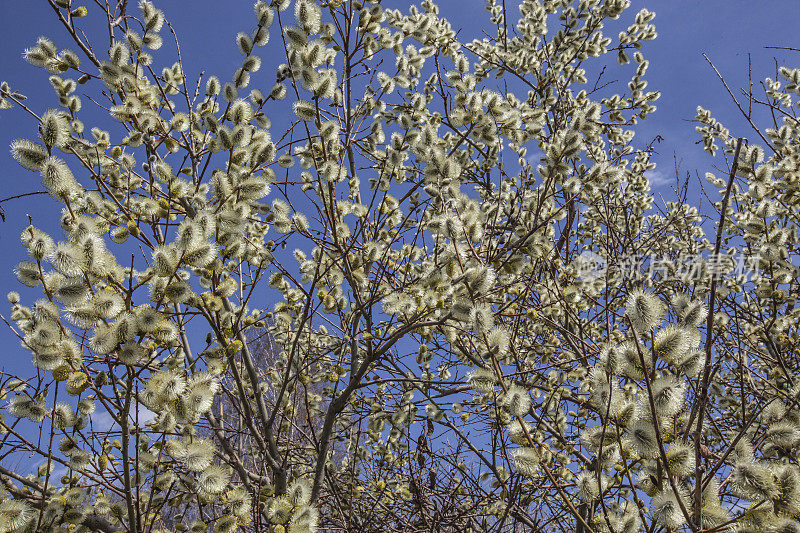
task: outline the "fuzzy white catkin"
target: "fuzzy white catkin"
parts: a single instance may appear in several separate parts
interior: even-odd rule
[[[214,456],[215,448],[212,442],[206,439],[196,439],[186,444],[182,449],[176,450],[180,455],[186,466],[191,471],[200,472],[206,469],[210,466]]]
[[[49,258],[55,248],[54,240],[47,234],[35,227],[30,226],[21,233],[21,241],[26,247],[32,258],[38,261]]]
[[[313,120],[316,116],[316,109],[313,103],[304,100],[300,100],[294,103],[293,109],[296,115],[299,119],[305,121],[309,121]]]
[[[61,111],[55,110],[48,110],[41,116],[40,138],[45,145],[52,147],[61,147],[65,144],[69,137],[70,128],[68,119]]]
[[[276,83],[272,88],[270,92],[271,97],[276,100],[282,100],[286,97],[287,91],[286,86],[281,83]]]
[[[303,505],[293,513],[289,527],[288,533],[315,533],[317,530],[317,526],[319,514],[318,509],[309,505]]]
[[[70,169],[64,161],[55,157],[48,157],[43,163],[40,172],[42,179],[42,184],[50,195],[56,198],[61,198],[71,193],[79,191],[80,187],[74,177]]]
[[[660,329],[656,332],[654,344],[654,349],[656,356],[669,363],[675,364],[684,358],[687,352],[691,347],[692,338],[690,333],[687,328],[671,325],[669,325]]]
[[[213,495],[223,493],[226,487],[227,487],[230,475],[228,471],[225,467],[218,465],[212,465],[201,472],[198,478],[198,485],[202,491],[208,494]]]
[[[528,413],[531,404],[529,392],[525,389],[517,385],[511,385],[505,394],[503,401],[503,406],[514,416],[523,416]]]
[[[663,315],[664,311],[664,305],[656,295],[640,290],[635,290],[629,294],[626,306],[626,313],[635,329],[640,332],[644,332],[650,330],[656,325]]]
[[[659,417],[668,417],[673,416],[679,411],[682,406],[684,398],[684,393],[686,385],[684,381],[672,376],[666,376],[654,381],[652,385],[652,391],[654,404],[656,408],[656,412]]]
[[[579,497],[582,502],[589,502],[596,498],[600,492],[598,483],[596,477],[596,473],[593,471],[583,471],[578,474],[575,479],[575,484]]]
[[[156,8],[152,2],[146,0],[142,0],[139,4],[139,7],[142,12],[145,23],[147,29],[153,32],[156,32],[160,31],[164,22],[164,16],[162,11]]]
[[[655,429],[652,421],[645,418],[640,418],[631,425],[628,429],[627,435],[629,442],[638,455],[643,458],[654,458],[658,453],[658,444]]]
[[[20,166],[29,170],[36,171],[41,171],[45,162],[49,155],[45,146],[27,139],[15,139],[11,144],[11,151],[14,158]]]
[[[244,55],[249,55],[253,48],[253,41],[251,37],[247,34],[241,31],[236,37],[236,43],[240,51]]]
[[[540,464],[540,460],[538,455],[533,448],[523,447],[514,449],[512,453],[514,465],[518,472],[527,477],[534,477],[539,474]]]
[[[496,375],[492,371],[485,369],[476,369],[469,374],[467,379],[470,386],[475,390],[482,393],[488,393],[493,391],[497,381]]]
[[[57,245],[52,255],[51,263],[56,270],[66,276],[81,276],[86,269],[85,261],[80,249],[73,243],[63,242]]]
[[[682,477],[691,475],[694,470],[694,450],[692,446],[682,441],[675,441],[670,444],[666,452],[667,462],[670,468],[670,473],[675,476]]]
[[[301,213],[295,213],[292,219],[295,227],[298,232],[303,233],[307,232],[309,228],[309,223],[307,217]]]
[[[76,416],[72,408],[67,404],[59,401],[54,408],[52,414],[52,422],[54,427],[62,430],[74,425],[76,421]]]
[[[683,323],[692,326],[700,326],[706,318],[708,314],[708,310],[706,308],[701,302],[694,301],[689,303],[681,314],[681,319]]]
[[[284,32],[286,36],[288,45],[293,48],[300,49],[306,45],[308,41],[308,35],[304,30],[295,26],[289,25],[285,27]]]
[[[30,261],[21,261],[14,270],[18,281],[29,287],[34,287],[41,283],[41,279],[37,263]]]
[[[254,5],[254,13],[257,19],[259,27],[269,27],[272,23],[274,16],[274,12],[269,5],[275,3],[262,0],[258,0]]]
[[[660,523],[671,530],[675,530],[685,523],[685,518],[677,498],[683,498],[684,508],[690,507],[681,494],[676,495],[668,484],[663,490],[653,497],[652,506]]]
[[[37,512],[30,505],[23,501],[15,499],[7,499],[0,504],[0,513],[4,518],[4,525],[8,528],[7,531],[12,532],[23,531],[35,519]]]
[[[301,478],[293,482],[287,489],[286,496],[293,505],[298,506],[306,504],[309,502],[311,494],[311,486],[308,480]]]
[[[314,34],[318,33],[321,27],[321,11],[317,3],[306,0],[298,0],[295,4],[295,15],[298,22],[305,31],[310,34]]]
[[[86,284],[85,279],[78,277],[63,277],[52,278],[53,293],[58,301],[65,305],[72,306],[77,305],[85,301],[90,288]]]

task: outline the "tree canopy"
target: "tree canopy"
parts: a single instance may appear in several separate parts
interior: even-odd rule
[[[643,43],[656,38],[653,11],[630,11],[630,0],[487,0],[485,38],[463,41],[431,0],[399,10],[377,0],[259,0],[235,40],[242,60],[223,76],[185,74],[179,37],[153,2],[47,0],[72,47],[61,50],[45,36],[23,52],[27,61],[43,70],[57,97],[52,109],[33,109],[11,79],[0,86],[0,106],[30,123],[31,134],[10,146],[17,163],[36,174],[60,213],[60,231],[31,225],[23,231],[17,277],[24,288],[10,294],[9,330],[33,358],[30,375],[0,375],[0,533],[89,531],[302,533],[320,531],[776,532],[800,532],[800,351],[797,310],[800,197],[800,70],[785,68],[740,106],[752,130],[733,134],[706,109],[697,109],[697,135],[721,171],[705,175],[706,207],[688,199],[688,181],[663,205],[656,204],[646,175],[654,146],[634,141],[636,126],[655,111],[660,92],[649,90]],[[37,471],[20,472],[6,466],[16,457],[32,457]],[[757,124],[747,106],[768,110],[769,123]],[[280,56],[274,79],[260,68]]]

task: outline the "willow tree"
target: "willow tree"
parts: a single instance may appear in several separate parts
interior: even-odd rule
[[[800,508],[797,308],[798,201],[800,166],[795,105],[800,71],[783,69],[787,84],[766,80],[774,124],[754,128],[763,144],[736,139],[705,110],[698,109],[699,132],[712,156],[722,147],[721,175],[707,177],[720,190],[715,215],[675,200],[658,210],[647,181],[652,146],[634,142],[635,125],[654,111],[659,92],[648,91],[643,43],[656,37],[652,11],[628,12],[629,0],[524,0],[519,6],[488,0],[485,39],[463,42],[431,0],[401,11],[372,0],[278,0],[255,3],[255,18],[234,38],[243,58],[225,77],[190,78],[166,15],[148,0],[83,6],[76,0],[47,0],[75,50],[61,49],[44,36],[23,53],[28,62],[47,71],[59,106],[42,112],[6,83],[0,89],[1,105],[29,118],[39,133],[13,142],[12,153],[61,207],[60,230],[35,219],[20,237],[29,255],[15,271],[25,290],[10,293],[12,331],[31,354],[36,373],[3,377],[2,458],[37,457],[37,471],[16,471],[0,464],[0,531],[261,531],[542,531],[631,533],[637,531],[799,531]],[[621,266],[634,257],[658,257],[660,268],[635,277]],[[752,275],[720,275],[743,255],[759,258]],[[254,335],[266,334],[277,357],[265,365],[254,352]],[[89,9],[100,11],[107,28],[80,24]],[[85,125],[86,105],[105,110],[108,119]],[[714,260],[686,274],[682,262],[705,254]],[[177,63],[160,64],[161,48],[174,47]],[[613,267],[585,272],[589,255]]]

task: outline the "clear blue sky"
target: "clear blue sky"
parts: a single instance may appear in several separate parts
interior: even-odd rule
[[[669,188],[665,181],[672,176],[673,152],[681,162],[682,170],[703,175],[715,162],[702,153],[692,122],[697,104],[707,108],[735,132],[749,135],[740,116],[701,53],[706,52],[735,90],[747,84],[748,54],[752,54],[753,80],[757,82],[767,76],[775,77],[776,65],[800,66],[800,52],[782,52],[763,48],[772,45],[800,48],[800,0],[633,0],[632,12],[645,7],[657,13],[658,39],[645,45],[643,52],[650,59],[649,88],[663,92],[656,113],[639,128],[638,140],[650,141],[657,133],[664,137],[655,160],[662,165],[654,176],[660,184],[656,190],[669,197]],[[232,39],[238,31],[253,29],[251,0],[156,0],[178,33],[190,80],[202,70],[228,78],[240,56]],[[51,36],[59,47],[71,46],[45,0],[0,0],[2,47],[0,54],[0,78],[30,97],[29,103],[37,112],[56,106],[54,95],[42,71],[23,62],[21,52],[41,35]],[[26,214],[31,213],[39,225],[53,228],[59,212],[47,197],[35,196],[2,204],[8,220],[0,223],[0,312],[7,317],[6,292],[21,289],[12,272],[17,262],[26,257],[17,237],[27,224]],[[442,12],[464,36],[476,36],[487,19],[483,0],[440,0]],[[6,147],[1,150],[0,199],[38,189],[38,177],[16,165]],[[28,355],[4,326],[0,330],[0,368],[28,375],[34,371]],[[0,112],[0,145],[7,147],[14,137],[35,136],[35,126],[19,109]],[[269,70],[276,60],[265,53],[261,87],[256,76],[251,87],[269,89],[274,81],[274,71]],[[165,28],[165,46],[156,57],[170,57],[172,48]],[[400,7],[405,3],[394,0],[384,3]],[[92,10],[92,2],[88,0],[83,2]],[[84,98],[84,108],[92,105]],[[27,303],[35,294],[28,293]],[[506,0],[510,7],[516,0]]]

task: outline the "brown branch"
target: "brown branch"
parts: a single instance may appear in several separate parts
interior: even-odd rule
[[[712,275],[710,291],[708,313],[706,326],[705,355],[703,374],[698,388],[700,396],[696,412],[693,408],[687,427],[688,432],[692,424],[692,415],[696,414],[697,420],[695,435],[695,487],[694,522],[700,526],[702,518],[702,507],[701,503],[703,474],[701,450],[702,427],[708,395],[708,388],[712,365],[713,328],[715,312],[717,281],[717,275]],[[738,138],[725,194],[722,202],[713,258],[716,260],[720,252],[725,223],[727,219],[727,209],[734,181],[743,138]]]

